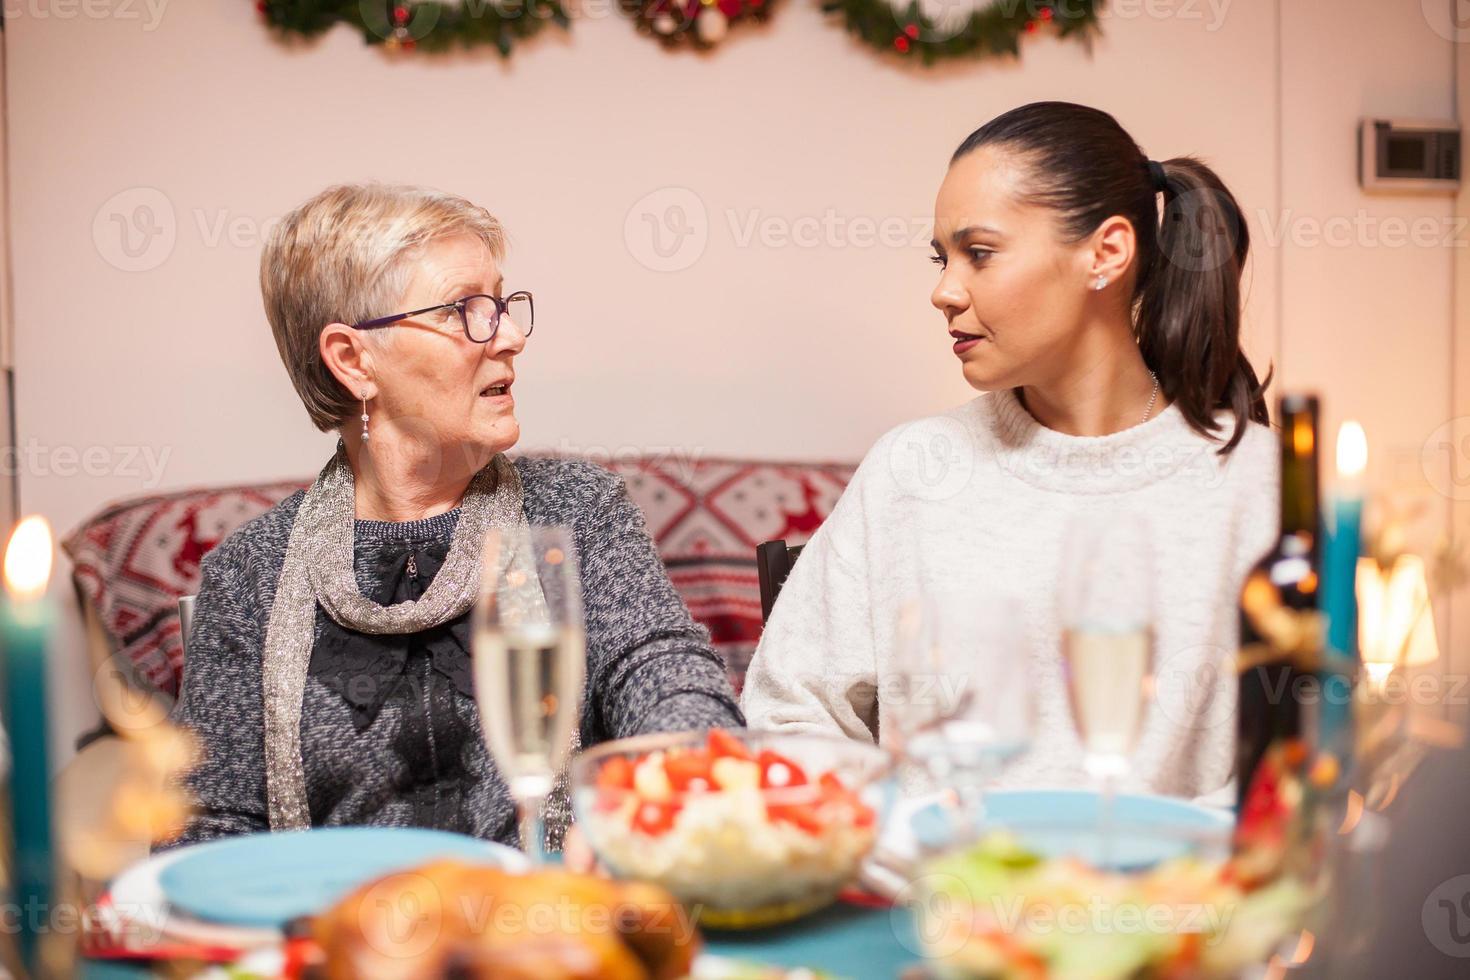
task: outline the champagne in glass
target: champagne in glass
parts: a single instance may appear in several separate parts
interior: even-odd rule
[[[1084,748],[1088,772],[1098,779],[1127,775],[1130,755],[1140,731],[1151,658],[1151,637],[1146,629],[1112,632],[1092,630],[1064,630],[1062,643],[1068,679],[1068,693],[1073,717]]]
[[[585,669],[585,647],[579,574],[570,529],[563,527],[492,529],[485,540],[479,598],[475,613],[473,640],[476,695],[487,745],[521,812],[524,849],[540,858],[544,847],[543,806],[565,762],[580,715]]]
[[[1110,863],[1112,810],[1117,783],[1131,772],[1131,757],[1152,688],[1153,554],[1147,526],[1138,515],[1130,513],[1087,513],[1071,520],[1063,545],[1059,598],[1063,665],[1074,723],[1084,750],[1084,766],[1100,784],[1103,864]]]

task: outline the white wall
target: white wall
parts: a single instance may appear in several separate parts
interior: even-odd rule
[[[507,64],[488,52],[391,60],[342,28],[313,45],[277,45],[239,0],[172,0],[152,31],[144,21],[13,15],[7,29],[19,434],[45,450],[22,474],[22,503],[68,529],[108,500],[152,489],[147,472],[63,476],[54,449],[92,447],[120,464],[129,446],[166,460],[161,487],[309,475],[328,451],[289,389],[261,313],[255,276],[260,227],[330,182],[368,178],[415,181],[461,192],[499,213],[514,237],[508,281],[538,294],[538,333],[520,368],[519,401],[526,445],[854,459],[886,427],[969,397],[928,297],[927,220],[947,156],[968,131],[998,112],[1033,99],[1064,98],[1108,108],[1155,158],[1195,152],[1211,161],[1254,217],[1247,343],[1260,364],[1277,357],[1288,380],[1321,385],[1370,423],[1386,412],[1396,441],[1448,406],[1447,381],[1417,389],[1426,409],[1406,414],[1373,366],[1392,362],[1395,378],[1443,369],[1450,275],[1448,255],[1284,245],[1280,259],[1256,221],[1292,208],[1337,216],[1363,206],[1352,177],[1351,128],[1359,112],[1444,113],[1450,90],[1449,42],[1430,31],[1416,0],[1292,3],[1279,39],[1275,3],[1116,2],[1093,49],[1042,38],[1027,43],[1022,63],[968,64],[927,71],[893,64],[856,45],[810,3],[790,0],[764,29],[740,29],[713,55],[668,54],[620,19],[578,20],[570,34],[525,44]],[[830,213],[845,227],[855,219],[907,221],[913,243],[863,246],[842,233],[814,248],[739,241],[751,220],[776,230]],[[696,262],[677,272],[654,271],[641,215],[681,199],[706,216],[707,244]],[[174,239],[157,238],[150,269],[128,272],[112,220],[148,200]],[[1448,204],[1393,199],[1376,206],[1395,214],[1440,213]],[[57,686],[76,689],[78,668],[58,662]],[[1383,334],[1388,319],[1413,332],[1413,346]],[[59,726],[81,727],[85,704],[68,706]]]
[[[1353,4],[1350,13],[1328,0],[1297,0],[1283,5],[1283,209],[1277,216],[1284,234],[1280,351],[1283,381],[1287,387],[1315,389],[1323,393],[1324,477],[1332,472],[1336,430],[1343,419],[1356,418],[1365,426],[1370,448],[1369,486],[1392,495],[1402,509],[1422,508],[1422,516],[1411,525],[1411,540],[1420,549],[1434,548],[1448,528],[1449,498],[1435,488],[1445,488],[1444,460],[1425,450],[1433,434],[1451,418],[1452,342],[1452,285],[1455,256],[1470,244],[1470,230],[1455,228],[1453,197],[1367,194],[1357,187],[1354,167],[1356,119],[1363,116],[1444,119],[1453,116],[1453,45],[1433,29],[1420,4],[1411,0]],[[1448,646],[1448,601],[1438,608],[1441,643]]]

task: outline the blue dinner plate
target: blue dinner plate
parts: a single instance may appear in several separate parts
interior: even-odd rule
[[[1169,797],[1120,793],[1114,801],[1107,840],[1101,826],[1101,798],[1095,790],[993,790],[984,795],[985,812],[977,827],[978,831],[1006,830],[1016,835],[1024,847],[1050,857],[1072,856],[1098,867],[1106,865],[1119,870],[1138,870],[1187,854],[1204,854],[1227,847],[1234,820],[1230,813]],[[955,833],[952,814],[935,801],[915,811],[911,820],[914,837],[926,851],[942,850]]]
[[[170,905],[200,919],[234,926],[278,928],[297,917],[320,912],[358,886],[377,877],[439,858],[460,859],[519,870],[527,865],[525,856],[509,847],[463,835],[425,829],[354,827],[250,835],[202,844],[192,848],[161,869],[157,880]]]

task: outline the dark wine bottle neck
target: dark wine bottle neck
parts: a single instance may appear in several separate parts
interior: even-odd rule
[[[1318,441],[1316,404],[1313,398],[1302,404],[1284,405],[1282,411],[1281,531],[1283,536],[1291,534],[1317,535],[1319,514],[1317,449]]]

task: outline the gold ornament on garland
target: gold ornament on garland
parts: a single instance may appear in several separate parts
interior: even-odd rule
[[[939,17],[931,17],[917,0],[911,0],[905,8],[894,7],[886,0],[822,0],[822,11],[841,15],[845,29],[870,47],[907,60],[916,59],[928,64],[947,59],[1018,55],[1022,38],[1049,30],[1063,37],[1075,36],[1087,41],[1098,29],[1097,0],[934,0],[943,5]]]
[[[670,48],[687,47],[707,50],[723,41],[732,25],[742,22],[763,22],[769,17],[771,8],[778,0],[623,0],[622,9],[633,17],[638,28]]]

